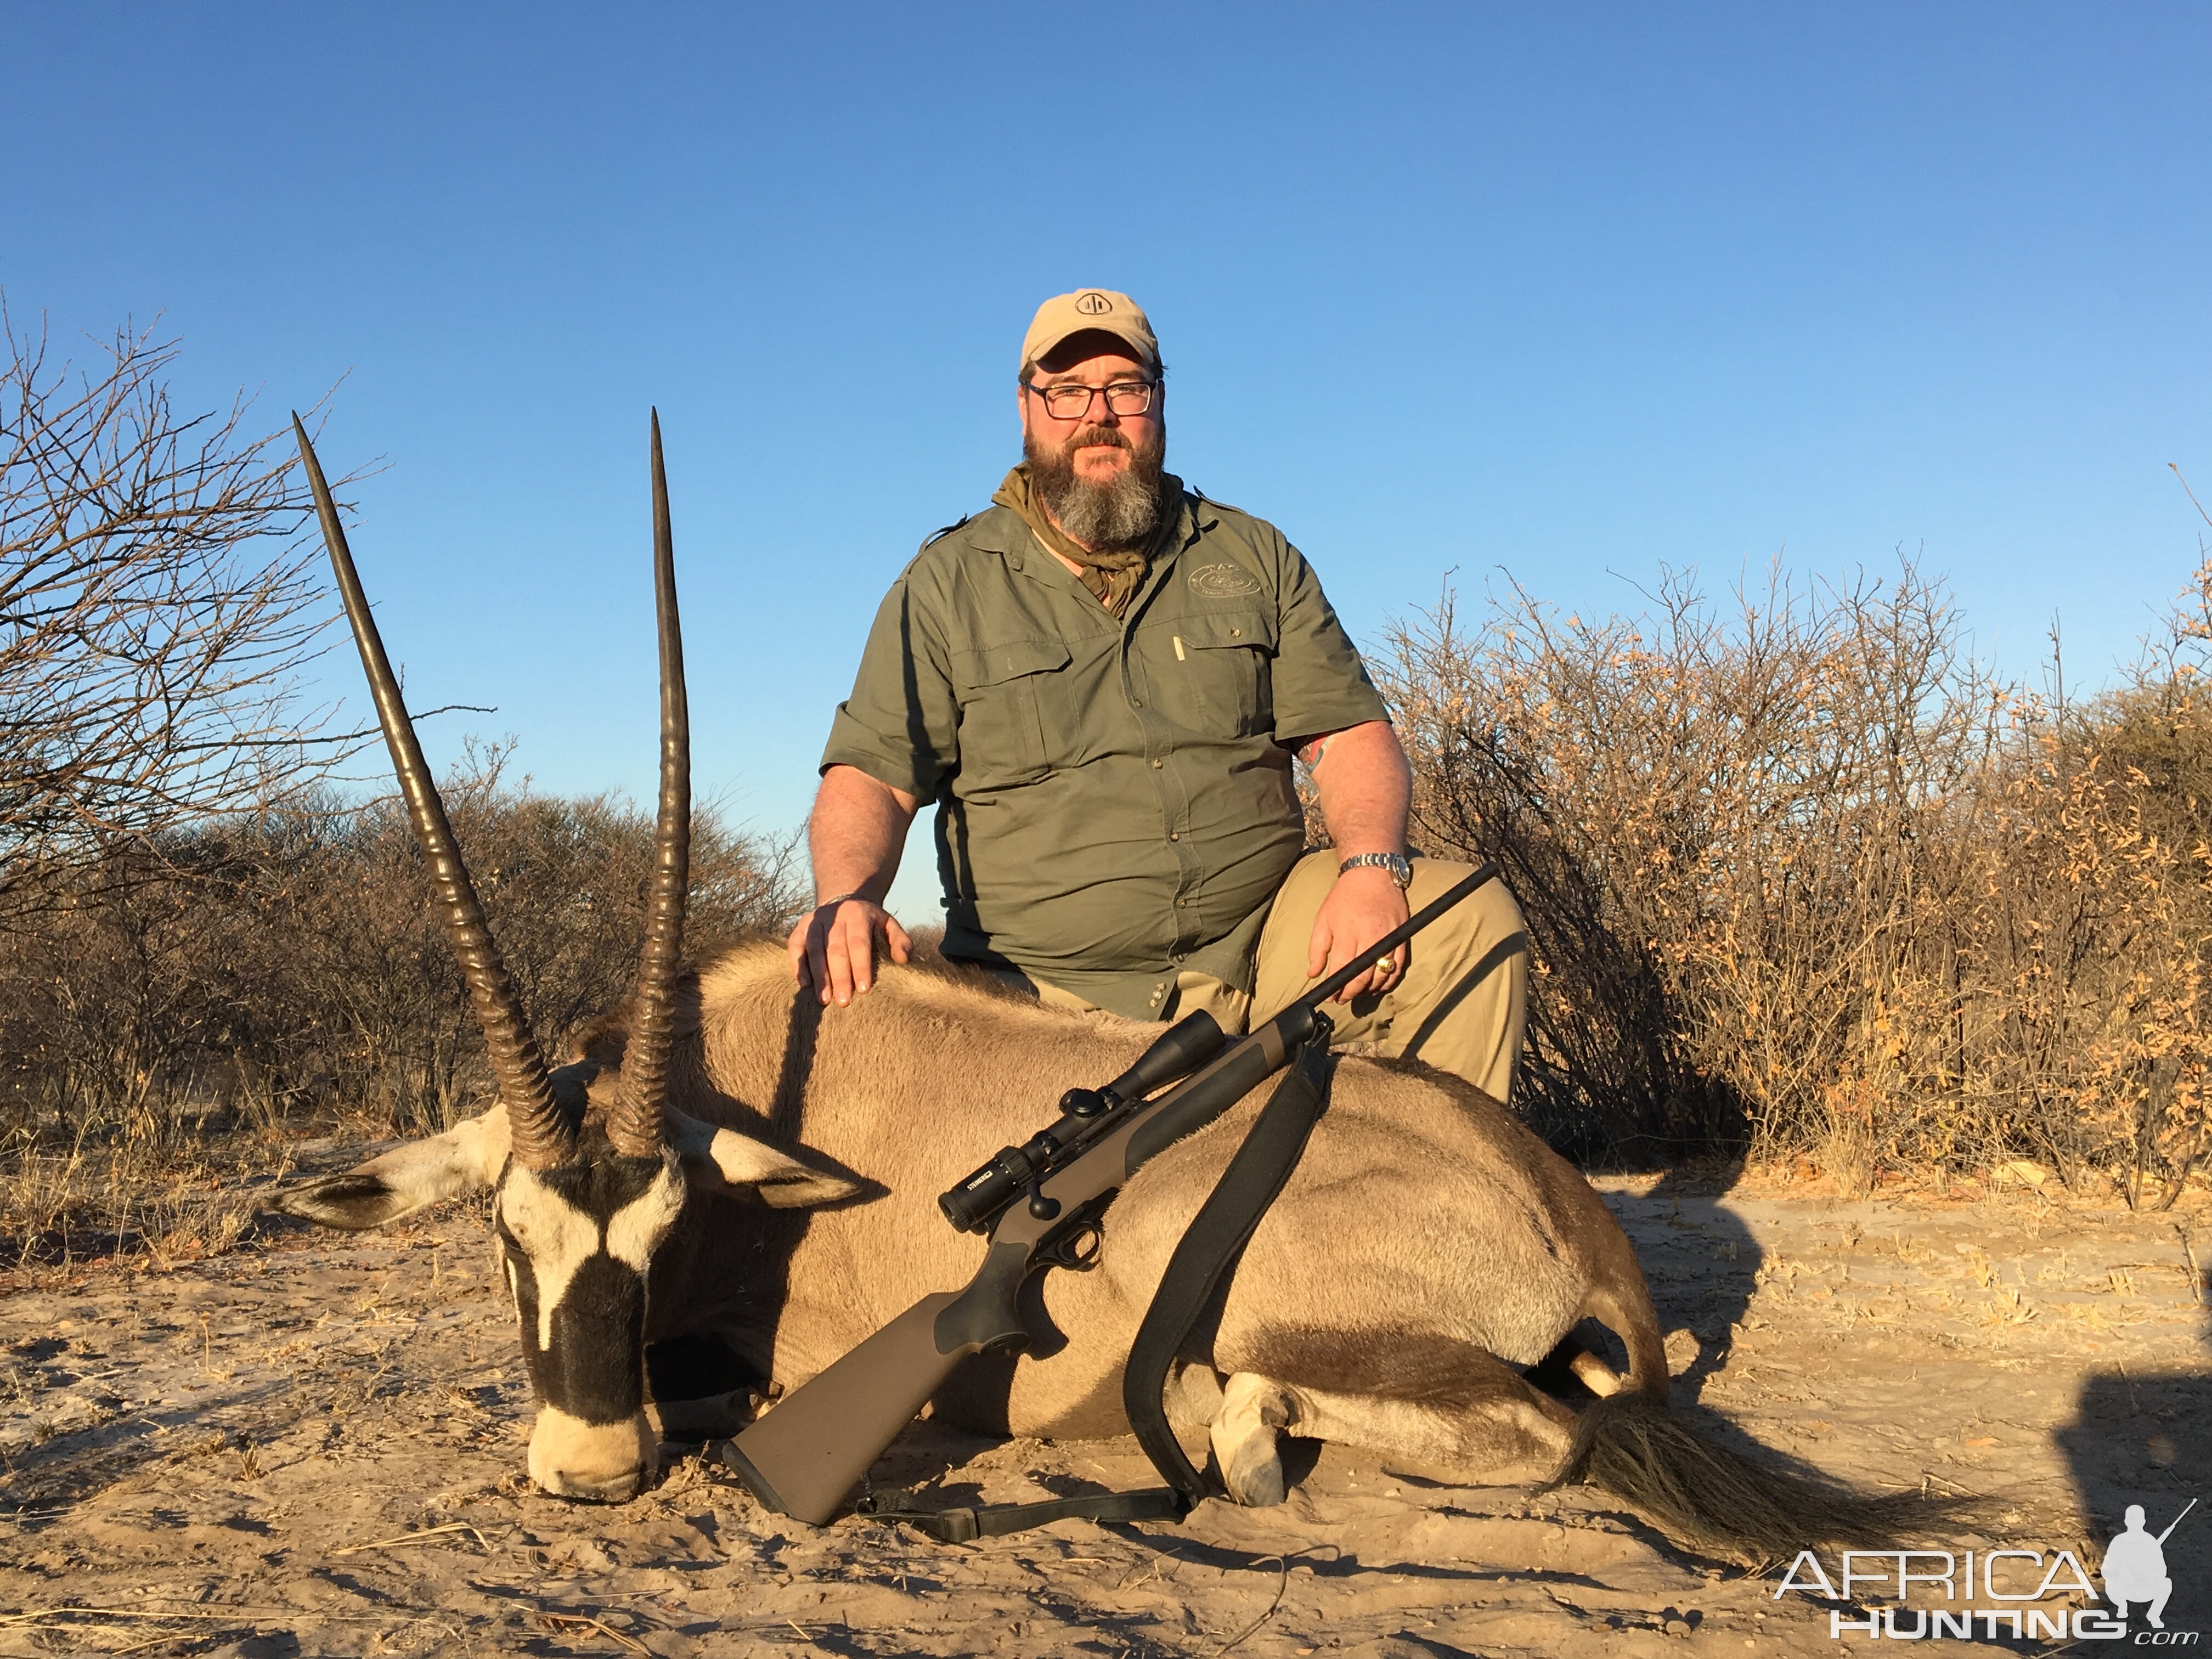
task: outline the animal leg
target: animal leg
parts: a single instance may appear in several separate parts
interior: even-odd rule
[[[1216,1421],[1223,1405],[1224,1393],[1221,1379],[1210,1364],[1197,1360],[1184,1363],[1165,1391],[1164,1405],[1170,1424],[1177,1429],[1206,1429]]]
[[[1284,1502],[1287,1486],[1279,1455],[1278,1432],[1295,1422],[1298,1403],[1292,1392],[1273,1380],[1252,1372],[1233,1373],[1221,1393],[1221,1406],[1212,1420],[1210,1434],[1215,1461],[1229,1492],[1238,1503],[1251,1506],[1272,1506]]]
[[[1627,1386],[1627,1381],[1599,1355],[1584,1349],[1577,1352],[1568,1362],[1569,1370],[1592,1393],[1601,1398],[1609,1397]]]
[[[1275,1427],[1297,1436],[1360,1446],[1415,1470],[1434,1470],[1476,1484],[1520,1485],[1547,1479],[1562,1463],[1572,1442],[1574,1414],[1532,1387],[1501,1359],[1470,1344],[1455,1343],[1393,1373],[1387,1358],[1364,1353],[1357,1364],[1328,1364],[1325,1355],[1310,1351],[1307,1358],[1322,1362],[1299,1367],[1315,1380],[1285,1382],[1261,1376],[1232,1375],[1214,1431],[1217,1457],[1232,1492],[1243,1496],[1231,1471],[1233,1455],[1242,1455],[1247,1468],[1265,1472],[1255,1442],[1266,1415],[1278,1419],[1266,1431],[1265,1455],[1272,1459]]]

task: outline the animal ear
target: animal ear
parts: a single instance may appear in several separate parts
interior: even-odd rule
[[[757,1139],[728,1128],[716,1127],[669,1108],[666,1113],[671,1144],[679,1158],[687,1182],[695,1188],[753,1200],[771,1207],[813,1207],[851,1198],[863,1190],[859,1182],[811,1166]]]
[[[404,1145],[348,1172],[306,1180],[272,1196],[268,1208],[327,1226],[357,1231],[387,1224],[442,1200],[492,1185],[509,1153],[509,1134],[504,1103],[445,1133]]]

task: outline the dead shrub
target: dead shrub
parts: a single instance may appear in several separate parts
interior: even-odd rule
[[[372,1136],[434,1133],[481,1108],[491,1088],[451,948],[429,909],[429,885],[403,811],[391,799],[207,824],[137,849],[143,869],[90,871],[0,941],[0,1264],[169,1244],[169,1254],[225,1247],[238,1226],[223,1217],[244,1176],[276,1174],[287,1141],[313,1127]],[[498,751],[479,753],[441,787],[501,947],[547,1050],[627,994],[638,959],[652,856],[652,818],[620,798],[553,798],[504,781]],[[798,908],[793,844],[735,835],[703,810],[695,818],[689,940],[703,955],[748,929],[782,926]]]
[[[2065,708],[1993,678],[1966,653],[1954,600],[1907,562],[1890,581],[1796,585],[1778,571],[1721,608],[1684,577],[1662,579],[1648,615],[1585,623],[1508,586],[1469,628],[1453,599],[1395,635],[1383,678],[1415,769],[1415,840],[1437,853],[1498,857],[1530,921],[1537,975],[1522,1108],[1553,1141],[1587,1158],[1649,1164],[1722,1151],[1810,1158],[1856,1188],[1891,1170],[1975,1170],[2021,1154],[2054,1161],[2070,1181],[2101,1172],[2134,1198],[2155,1177],[2169,1202],[2205,1138],[2203,971],[2212,926],[2206,817],[2212,812],[2212,737],[2198,684],[2212,626],[2212,562],[2124,688]]]
[[[52,897],[56,879],[102,865],[110,850],[294,795],[349,750],[351,738],[324,731],[321,712],[301,707],[293,684],[321,631],[319,564],[301,532],[313,512],[284,429],[254,436],[246,399],[196,416],[173,404],[167,383],[178,343],[126,325],[94,347],[84,368],[52,360],[45,331],[18,332],[0,298],[0,915]]]

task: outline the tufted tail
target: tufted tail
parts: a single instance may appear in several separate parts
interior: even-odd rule
[[[1917,1494],[1869,1496],[1826,1480],[1755,1464],[1702,1437],[1685,1419],[1645,1394],[1631,1391],[1598,1401],[1578,1414],[1571,1449],[1544,1491],[1584,1480],[1625,1501],[1678,1543],[1694,1550],[1755,1564],[1789,1559],[1802,1549],[1826,1544],[1876,1547],[1909,1541],[1932,1524],[1963,1519],[1960,1505],[1952,1500],[1923,1498]]]

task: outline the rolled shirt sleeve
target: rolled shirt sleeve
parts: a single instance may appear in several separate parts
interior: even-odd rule
[[[908,568],[886,593],[871,630],[850,697],[838,706],[819,769],[849,764],[888,786],[927,799],[935,794],[941,781],[958,766],[960,713],[942,641],[922,624]]]
[[[1323,592],[1316,573],[1301,553],[1284,541],[1278,597],[1279,639],[1273,671],[1274,730],[1278,741],[1288,744],[1389,717],[1388,708]]]

